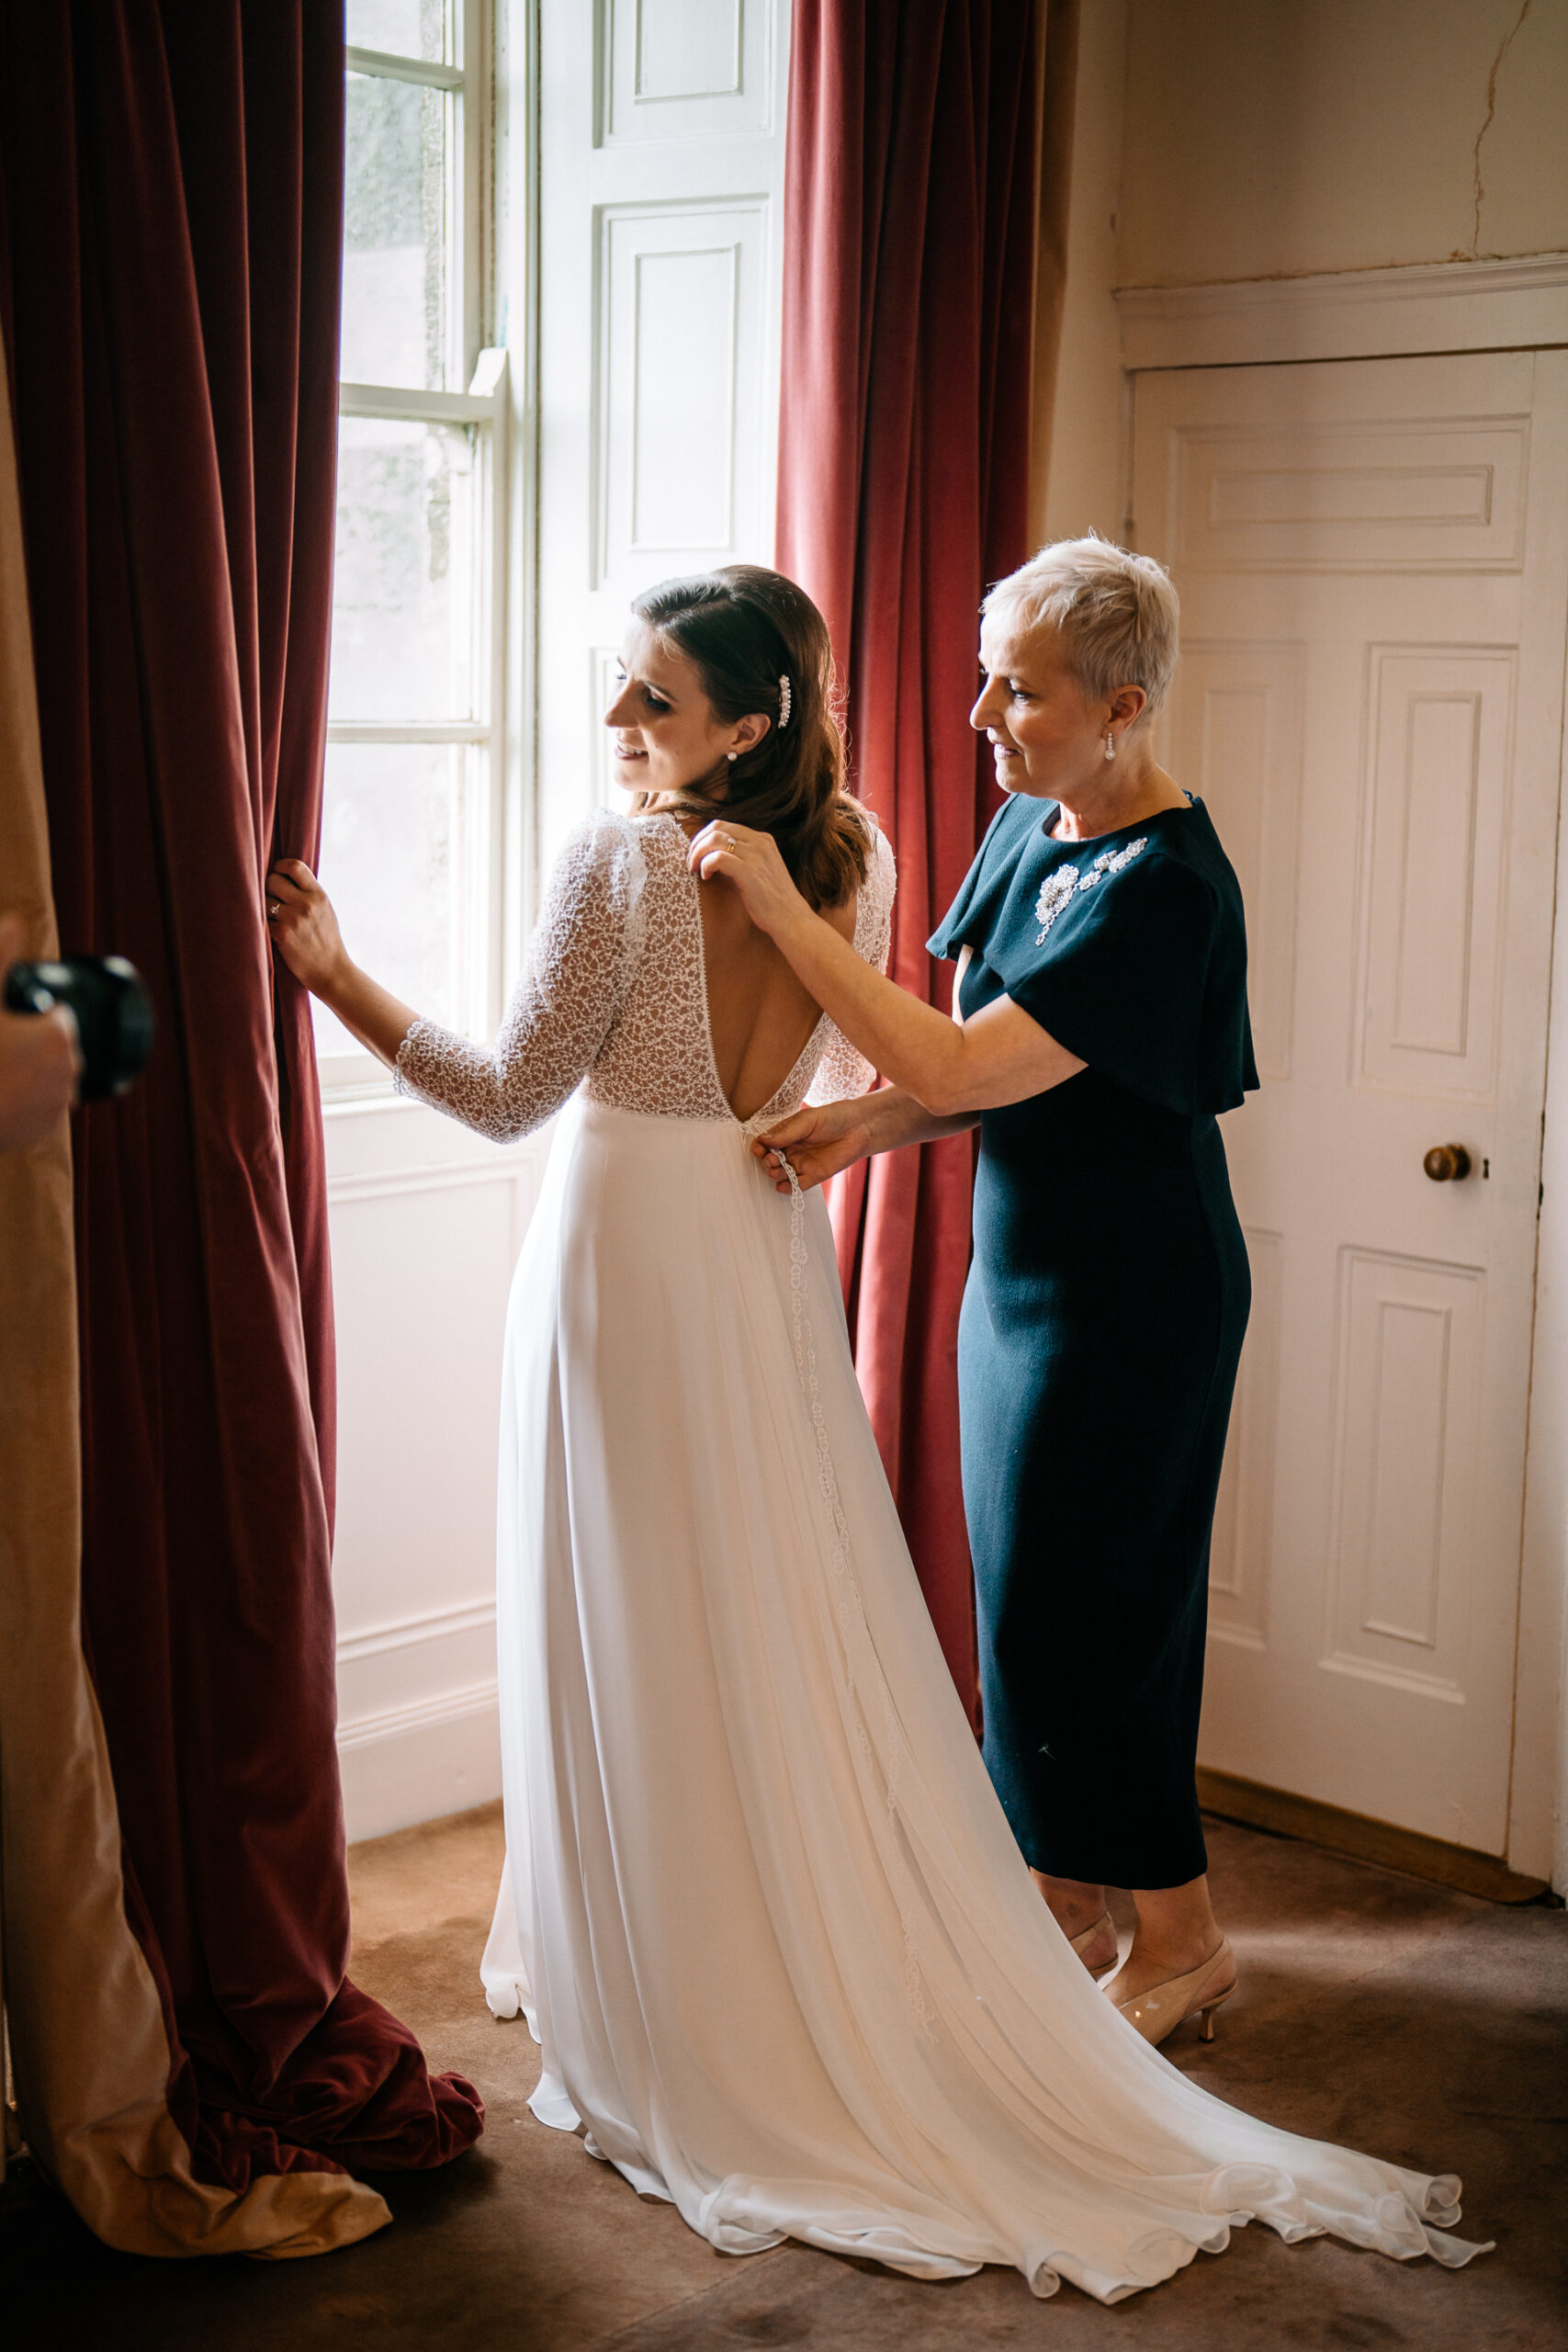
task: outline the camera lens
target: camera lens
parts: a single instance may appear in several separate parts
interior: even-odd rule
[[[77,956],[57,960],[17,964],[6,976],[3,1001],[12,1012],[43,1013],[58,1004],[68,1006],[75,1018],[83,1059],[79,1095],[82,1102],[103,1100],[127,1091],[144,1068],[153,1046],[154,1023],[151,1001],[134,967],[122,956]]]

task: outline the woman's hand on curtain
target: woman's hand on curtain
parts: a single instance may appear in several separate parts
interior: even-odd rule
[[[349,965],[333,903],[308,865],[299,859],[281,859],[269,873],[266,881],[268,927],[273,943],[291,974],[304,986],[324,999]]]
[[[276,949],[294,978],[329,1006],[354,1035],[389,1067],[395,1067],[399,1049],[419,1016],[355,965],[344,948],[333,904],[310,867],[300,859],[276,861],[266,879],[267,924]]]

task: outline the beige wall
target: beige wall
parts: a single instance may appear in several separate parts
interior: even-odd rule
[[[1124,390],[1113,287],[1195,284],[1568,249],[1568,0],[1081,0],[1067,275],[1049,477],[1034,519],[1037,541],[1095,528],[1118,537],[1126,524]]]
[[[1066,281],[1051,432],[1051,461],[1043,506],[1032,518],[1035,543],[1098,529],[1106,537],[1121,537],[1124,519],[1121,470],[1125,440],[1120,332],[1111,289],[1117,281],[1117,216],[1122,169],[1127,50],[1127,0],[1080,0]]]
[[[1521,0],[1130,0],[1122,182],[1116,270],[1120,285],[1179,285],[1568,249],[1568,0],[1529,0],[1521,19]]]

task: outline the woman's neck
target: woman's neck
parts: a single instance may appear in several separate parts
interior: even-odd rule
[[[640,817],[671,817],[691,833],[694,833],[719,813],[723,804],[719,794],[710,797],[694,788],[686,788],[680,792],[654,794],[646,792],[636,796],[632,814]]]
[[[1189,807],[1188,796],[1155,761],[1145,750],[1140,758],[1102,763],[1102,773],[1081,784],[1062,787],[1051,830],[1053,839],[1084,842],[1136,824],[1164,810]]]

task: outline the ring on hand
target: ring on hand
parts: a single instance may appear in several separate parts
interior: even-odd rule
[[[719,842],[724,848],[733,851],[737,846],[734,837],[727,833],[721,833],[718,837]]]

